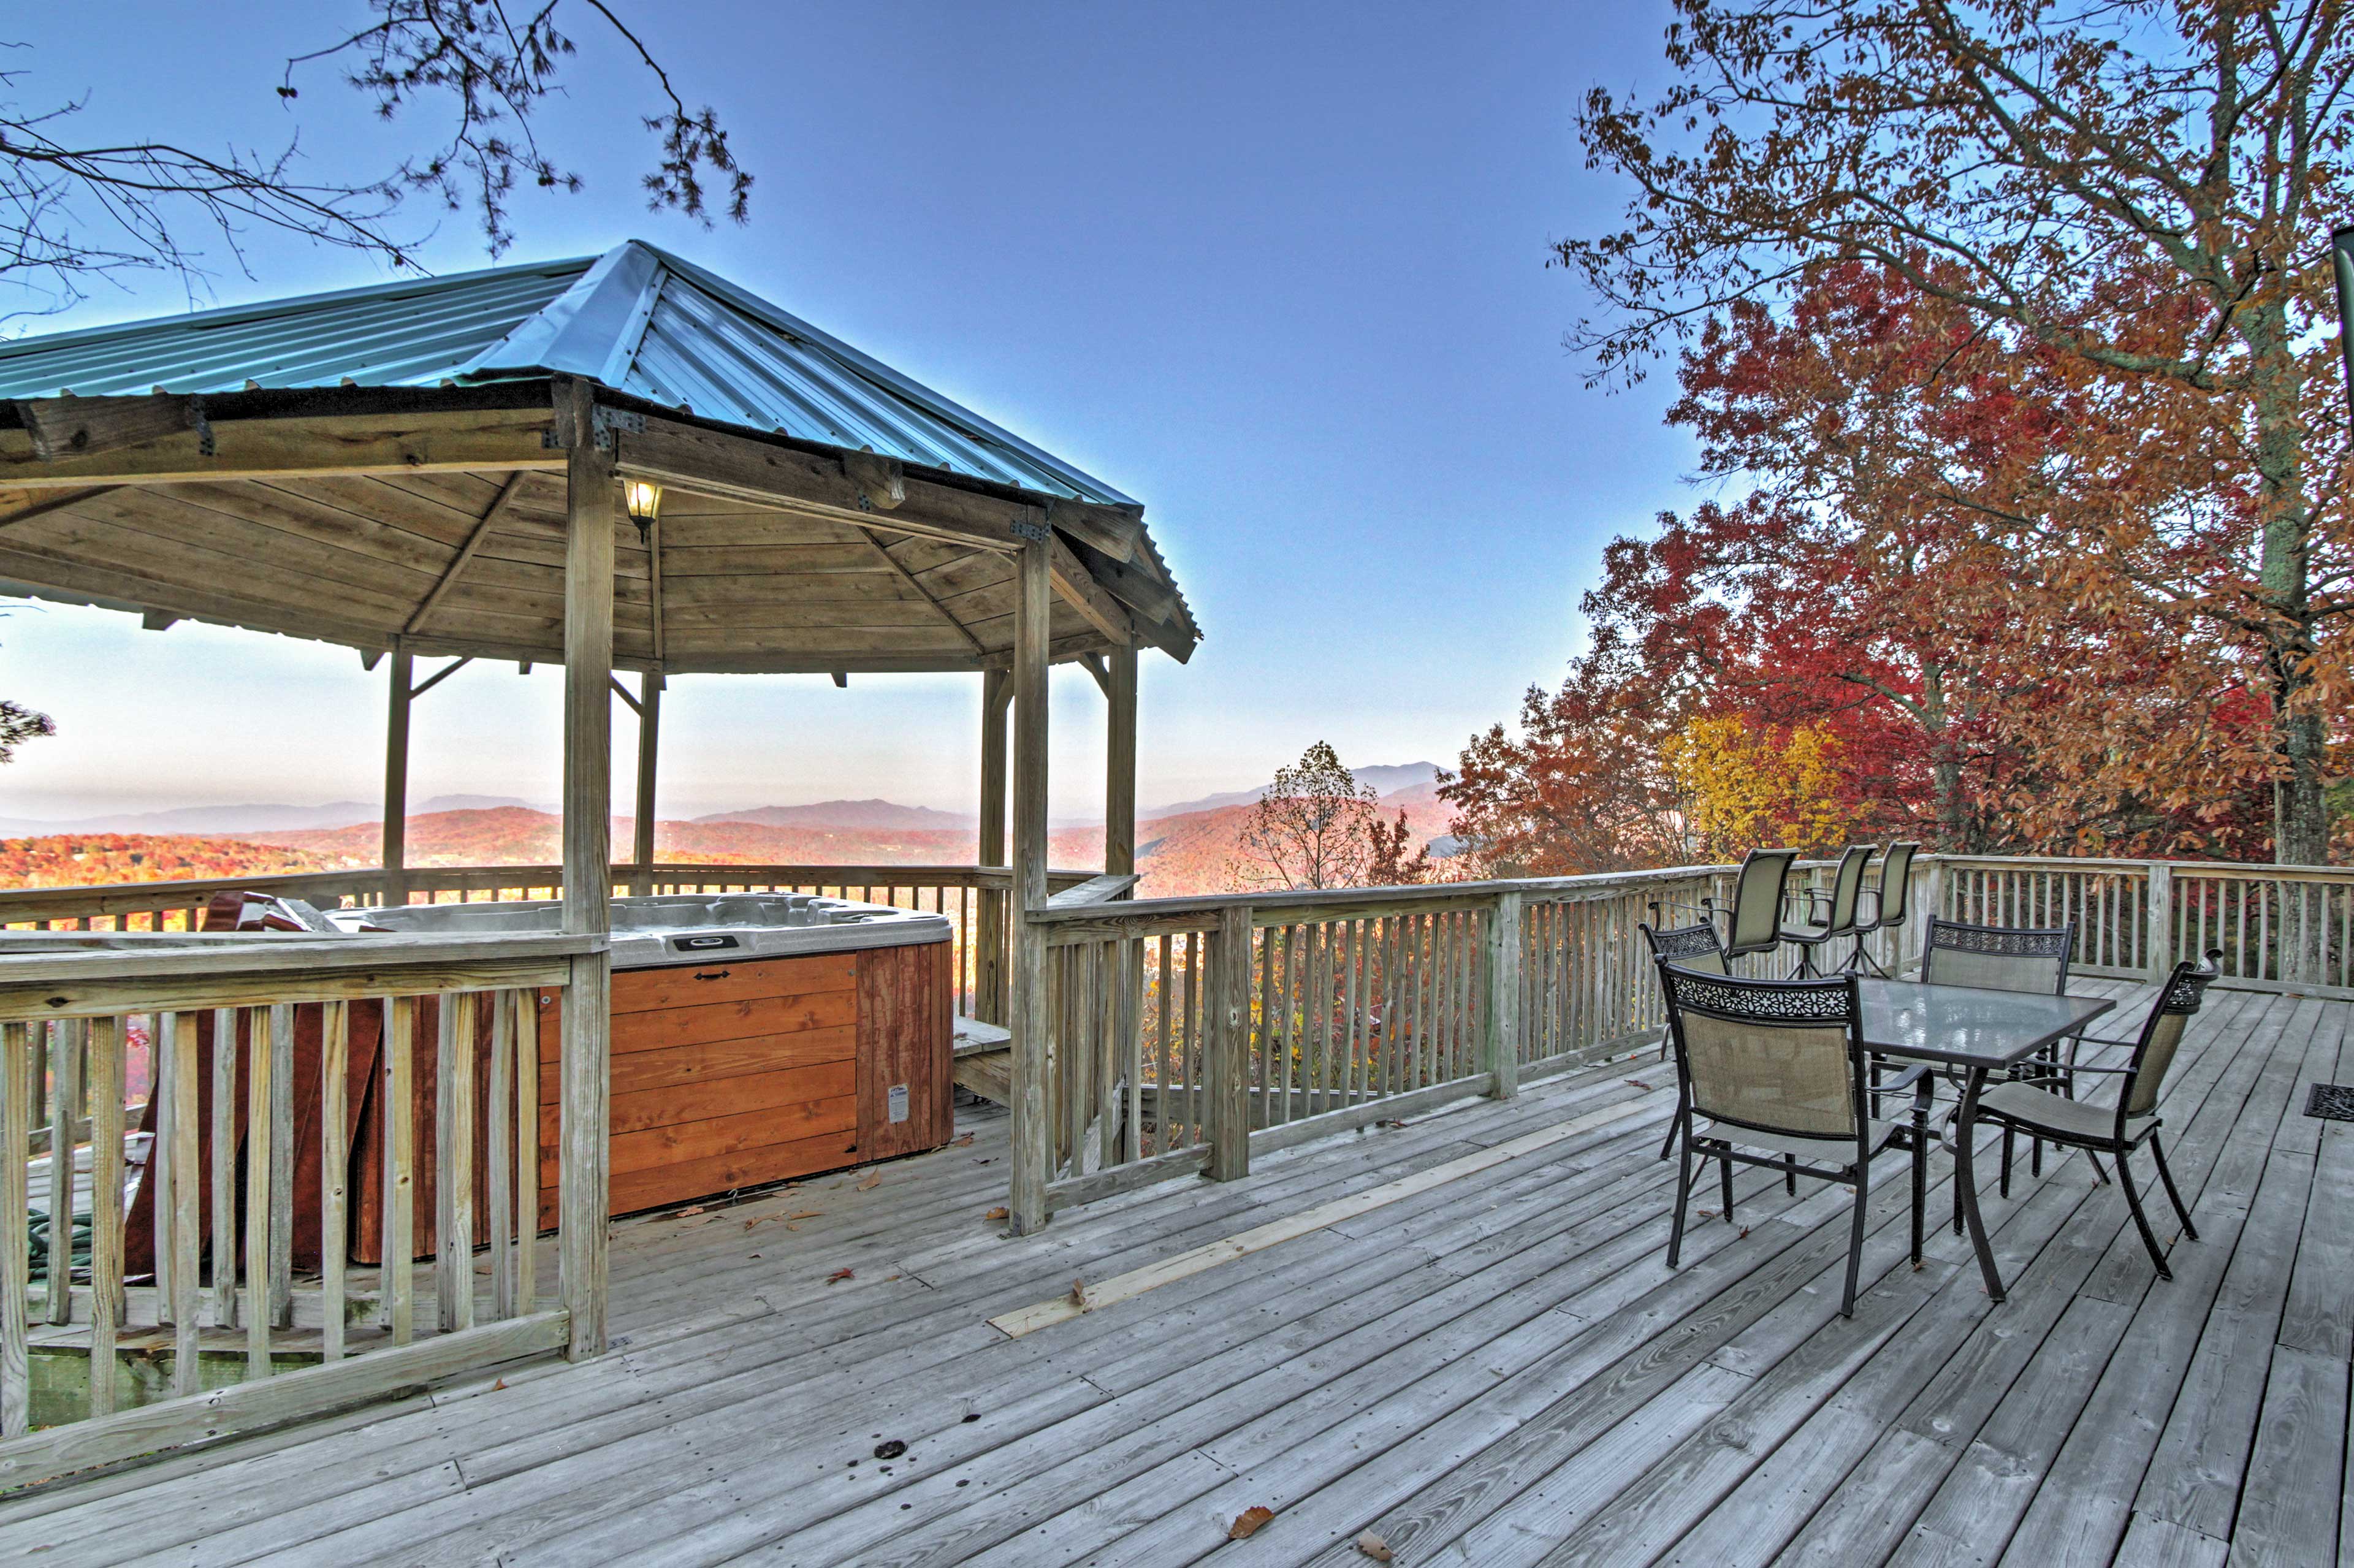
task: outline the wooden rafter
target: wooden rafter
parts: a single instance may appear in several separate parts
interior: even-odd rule
[[[938,615],[941,620],[953,628],[976,654],[985,655],[990,652],[970,630],[902,563],[898,561],[871,531],[862,528],[861,535],[893,572],[914,589]]]
[[[122,487],[118,485],[105,484],[87,487],[60,493],[54,493],[0,515],[0,528],[25,522],[73,506],[82,502],[90,500]]]
[[[404,624],[404,635],[416,632],[454,585],[465,567],[472,562],[489,534],[530,477],[529,471],[518,471],[512,474],[477,522],[470,535],[438,581]]]

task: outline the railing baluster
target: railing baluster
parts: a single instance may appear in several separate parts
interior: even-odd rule
[[[270,1144],[269,1251],[267,1283],[269,1320],[279,1328],[293,1326],[293,1224],[294,1127],[293,1087],[294,1056],[294,1007],[280,1002],[268,1009],[272,1090],[268,1122]]]
[[[345,1262],[347,1231],[349,1003],[334,1000],[321,1005],[322,1116],[321,1292],[323,1361],[341,1360],[345,1350]]]
[[[516,1311],[526,1313],[535,1310],[535,1285],[541,1182],[538,1149],[540,1117],[541,1014],[557,1011],[544,1006],[537,993],[519,991],[511,993],[515,1015],[515,1227],[517,1239],[514,1294]]]
[[[415,1128],[413,1110],[414,1090],[412,1069],[413,998],[399,995],[387,1001],[383,1105],[385,1111],[385,1208],[380,1286],[385,1304],[386,1320],[395,1345],[407,1345],[413,1339],[414,1187]]]
[[[110,1414],[114,1410],[117,1378],[115,1344],[123,1308],[124,1104],[123,1018],[104,1017],[90,1021],[88,1039],[89,1085],[91,1104],[92,1184],[92,1246],[90,1270],[90,1413],[93,1417]]]
[[[238,1325],[237,1225],[235,1216],[238,1093],[239,1012],[222,1008],[212,1012],[209,1140],[212,1315],[216,1326],[225,1330]],[[263,1049],[256,1030],[252,1049]]]
[[[515,1185],[512,1162],[515,1066],[515,1010],[510,990],[489,992],[491,1048],[488,1101],[482,1112],[486,1131],[489,1254],[494,1318],[503,1320],[516,1314],[513,1269]]]
[[[45,1289],[46,1317],[51,1325],[67,1324],[71,1319],[71,1251],[79,1128],[82,1117],[82,1069],[87,1024],[82,1019],[66,1019],[52,1025],[48,1214],[50,1257]]]
[[[269,1298],[270,1285],[272,1154],[274,1148],[274,1053],[260,1010],[249,1011],[245,1249],[246,1271],[245,1326],[247,1330],[247,1379],[255,1381],[270,1375],[270,1335],[273,1315]],[[230,1054],[216,1035],[216,1059]],[[216,1267],[224,1254],[216,1246]],[[223,1168],[216,1164],[217,1181]]]
[[[36,1104],[32,1067],[32,1027],[21,1022],[0,1023],[0,1437],[18,1437],[29,1432],[30,1393],[29,1333],[29,1218],[27,1198],[28,1132]]]
[[[193,1395],[200,1387],[199,1205],[201,1173],[198,1148],[200,1074],[196,1013],[173,1014],[173,1078],[165,1091],[175,1107],[169,1209],[172,1232],[170,1296],[175,1330],[174,1393]]]
[[[440,995],[440,1055],[437,1061],[436,1199],[435,1271],[438,1328],[444,1332],[473,1327],[474,1307],[472,1260],[473,1235],[473,1137],[475,1090],[477,992],[472,991]]]

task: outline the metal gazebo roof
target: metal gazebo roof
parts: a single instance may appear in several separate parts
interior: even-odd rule
[[[880,454],[1034,491],[1117,506],[1135,504],[1117,490],[753,294],[658,248],[631,239],[598,257],[513,266],[438,279],[406,281],[0,344],[0,398],[30,398],[337,387],[425,387],[564,373],[722,422]]]
[[[582,439],[614,450],[617,471],[670,486],[657,536],[621,527],[616,541],[616,657],[623,665],[667,672],[1002,669],[1014,637],[1013,554],[1025,538],[1053,541],[1052,658],[1086,660],[1112,648],[1151,645],[1184,660],[1201,635],[1133,501],[1082,471],[706,270],[635,240],[596,257],[387,284],[0,344],[0,591],[323,639],[361,648],[553,662],[562,652],[563,448]],[[572,429],[563,414],[569,385],[589,387],[596,429]]]

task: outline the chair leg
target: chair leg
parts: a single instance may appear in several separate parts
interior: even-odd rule
[[[1916,1268],[1922,1262],[1923,1253],[1927,1165],[1927,1152],[1925,1118],[1916,1116],[1914,1135],[1912,1140],[1912,1180],[1910,1211],[1910,1260]]]
[[[2185,1236],[2194,1242],[2200,1239],[2188,1210],[2176,1186],[2158,1138],[2154,1132],[2150,1140],[2153,1158],[2167,1194],[2179,1217]]]
[[[1728,1224],[1734,1223],[1733,1162],[1729,1155],[1720,1160],[1721,1190],[1723,1218]]]
[[[1692,1158],[1688,1128],[1683,1118],[1679,1117],[1676,1131],[1683,1135],[1679,1145],[1679,1172],[1676,1201],[1668,1255],[1668,1265],[1672,1269],[1679,1266],[1681,1241],[1685,1224],[1685,1217],[1692,1177]]]
[[[2031,1139],[2031,1177],[2040,1178],[2041,1174],[2041,1152],[2043,1145],[2042,1139],[2038,1136]]]
[[[1864,1242],[1869,1186],[1869,1164],[1857,1168],[1851,1224],[1841,1311],[1842,1317],[1852,1318],[1858,1289],[1861,1255]]]
[[[1688,1117],[1688,1089],[1680,1080],[1678,1086],[1678,1103],[1658,1158],[1663,1160],[1670,1159],[1675,1149],[1677,1139]]]
[[[2134,1222],[2160,1278],[2170,1280],[2172,1277],[2170,1268],[2158,1241],[2148,1223],[2126,1156],[2120,1152],[2116,1159],[2119,1183],[2124,1191]]]
[[[2085,1154],[2099,1184],[2104,1185],[2111,1184],[2107,1172],[2096,1155],[2088,1150]]]
[[[1788,1195],[1795,1196],[1797,1192],[1796,1179],[1797,1175],[1797,1162],[1794,1155],[1787,1155],[1785,1160],[1786,1180],[1786,1192]]]
[[[2000,1168],[1999,1192],[2000,1196],[2007,1199],[2009,1195],[2010,1175],[2013,1159],[2014,1139],[2013,1128],[2006,1123],[2002,1128]]]

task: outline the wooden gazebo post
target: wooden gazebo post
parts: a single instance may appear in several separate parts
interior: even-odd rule
[[[385,662],[388,665],[388,691],[381,842],[381,865],[385,878],[379,899],[387,906],[408,903],[406,870],[406,825],[411,708],[413,701],[413,654],[397,644]]]
[[[1044,524],[1032,524],[1019,552],[1013,659],[1013,925],[1010,1027],[1012,1065],[1010,1227],[1015,1234],[1034,1234],[1045,1224],[1051,1141],[1046,1098],[1046,955],[1043,932],[1030,923],[1029,914],[1046,903],[1049,637],[1053,596],[1049,538]]]
[[[1108,655],[1106,822],[1103,871],[1114,874],[1133,874],[1136,856],[1136,780],[1138,722],[1138,653],[1132,645],[1114,648]]]
[[[610,930],[610,749],[617,480],[612,451],[599,446],[590,385],[572,380],[558,387],[558,429],[567,446],[564,640],[563,916],[567,934],[602,934]],[[567,1357],[577,1360],[602,1353],[606,1344],[606,1281],[610,1176],[609,1111],[610,954],[599,952],[573,958],[564,995],[560,1097],[567,1179],[561,1192],[560,1289],[570,1318]]]
[[[983,673],[981,716],[978,865],[999,868],[1006,865],[1008,709],[1013,692],[1010,672],[992,668]],[[974,1016],[1002,1025],[1006,1018],[1005,913],[1012,900],[997,889],[983,887],[977,895]]]

